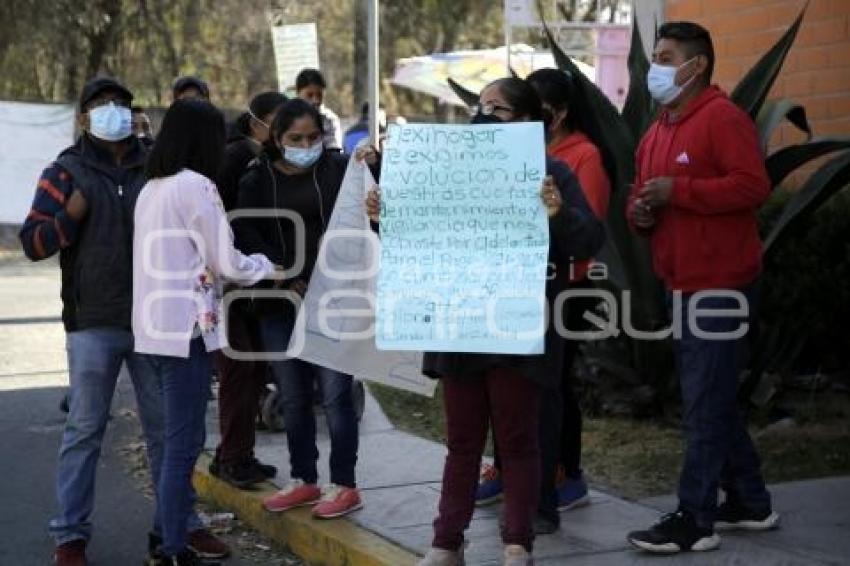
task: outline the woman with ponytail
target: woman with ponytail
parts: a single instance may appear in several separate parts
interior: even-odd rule
[[[273,466],[260,463],[254,456],[256,415],[267,378],[267,365],[260,360],[237,360],[217,351],[213,359],[219,379],[219,415],[221,440],[210,468],[211,473],[237,488],[246,489],[255,484],[275,476],[277,471]],[[226,148],[220,178],[219,191],[225,210],[229,212],[236,207],[238,184],[249,163],[257,157],[269,136],[269,127],[279,108],[288,100],[282,93],[271,91],[259,94],[252,99],[248,110],[240,116],[236,123],[237,135],[231,138]],[[237,351],[262,351],[263,347],[254,314],[244,301],[236,301],[229,309],[227,320],[229,345]]]
[[[249,105],[249,109],[238,117],[232,130],[226,149],[220,189],[223,202],[227,211],[235,207],[239,181],[251,161],[258,156],[264,143],[268,140],[270,127],[276,115],[278,109],[287,101],[287,97],[280,92],[268,91],[254,96]]]

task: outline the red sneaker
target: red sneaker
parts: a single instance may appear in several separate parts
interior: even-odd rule
[[[322,519],[330,519],[340,517],[362,508],[363,506],[359,493],[357,489],[330,484],[323,491],[321,502],[313,508],[313,513],[314,517]]]
[[[316,484],[307,484],[299,479],[294,479],[283,489],[263,501],[263,505],[265,509],[271,512],[282,512],[296,507],[312,505],[318,502],[321,498],[321,492]]]
[[[57,546],[55,550],[54,559],[56,566],[87,566],[86,553],[86,541],[82,539],[76,539]]]

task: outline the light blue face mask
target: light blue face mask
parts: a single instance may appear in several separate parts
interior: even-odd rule
[[[680,97],[684,91],[696,77],[696,74],[681,85],[676,85],[675,78],[678,71],[697,58],[693,57],[681,65],[676,67],[661,65],[657,63],[652,63],[647,75],[647,81],[648,89],[653,99],[662,105],[666,105],[670,104]]]
[[[323,142],[320,140],[308,148],[285,146],[282,147],[284,160],[289,163],[303,169],[307,169],[316,163],[322,155],[324,149]]]
[[[102,140],[113,142],[122,140],[130,136],[132,131],[132,125],[131,112],[129,108],[117,105],[113,102],[109,102],[108,104],[89,110],[89,132],[95,137]]]

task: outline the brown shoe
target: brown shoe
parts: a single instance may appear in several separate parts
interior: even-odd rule
[[[77,539],[56,546],[54,558],[56,566],[87,566],[86,555],[86,541],[82,539]]]
[[[219,559],[228,557],[231,551],[227,544],[207,530],[202,528],[189,533],[187,546],[192,551],[200,558],[205,559]]]

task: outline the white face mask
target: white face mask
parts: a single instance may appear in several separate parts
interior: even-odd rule
[[[673,67],[652,63],[647,75],[647,81],[648,89],[652,97],[659,103],[663,105],[668,105],[675,101],[681,95],[684,90],[696,77],[696,74],[682,85],[675,85],[675,78],[678,71],[696,58],[692,58],[678,67]]]
[[[122,140],[130,136],[132,131],[132,122],[131,109],[117,105],[113,102],[109,102],[108,104],[89,110],[89,132],[95,137],[102,140],[113,142]]]
[[[324,148],[323,142],[320,140],[308,148],[285,146],[282,147],[284,160],[302,169],[307,169],[316,163],[322,155]]]

